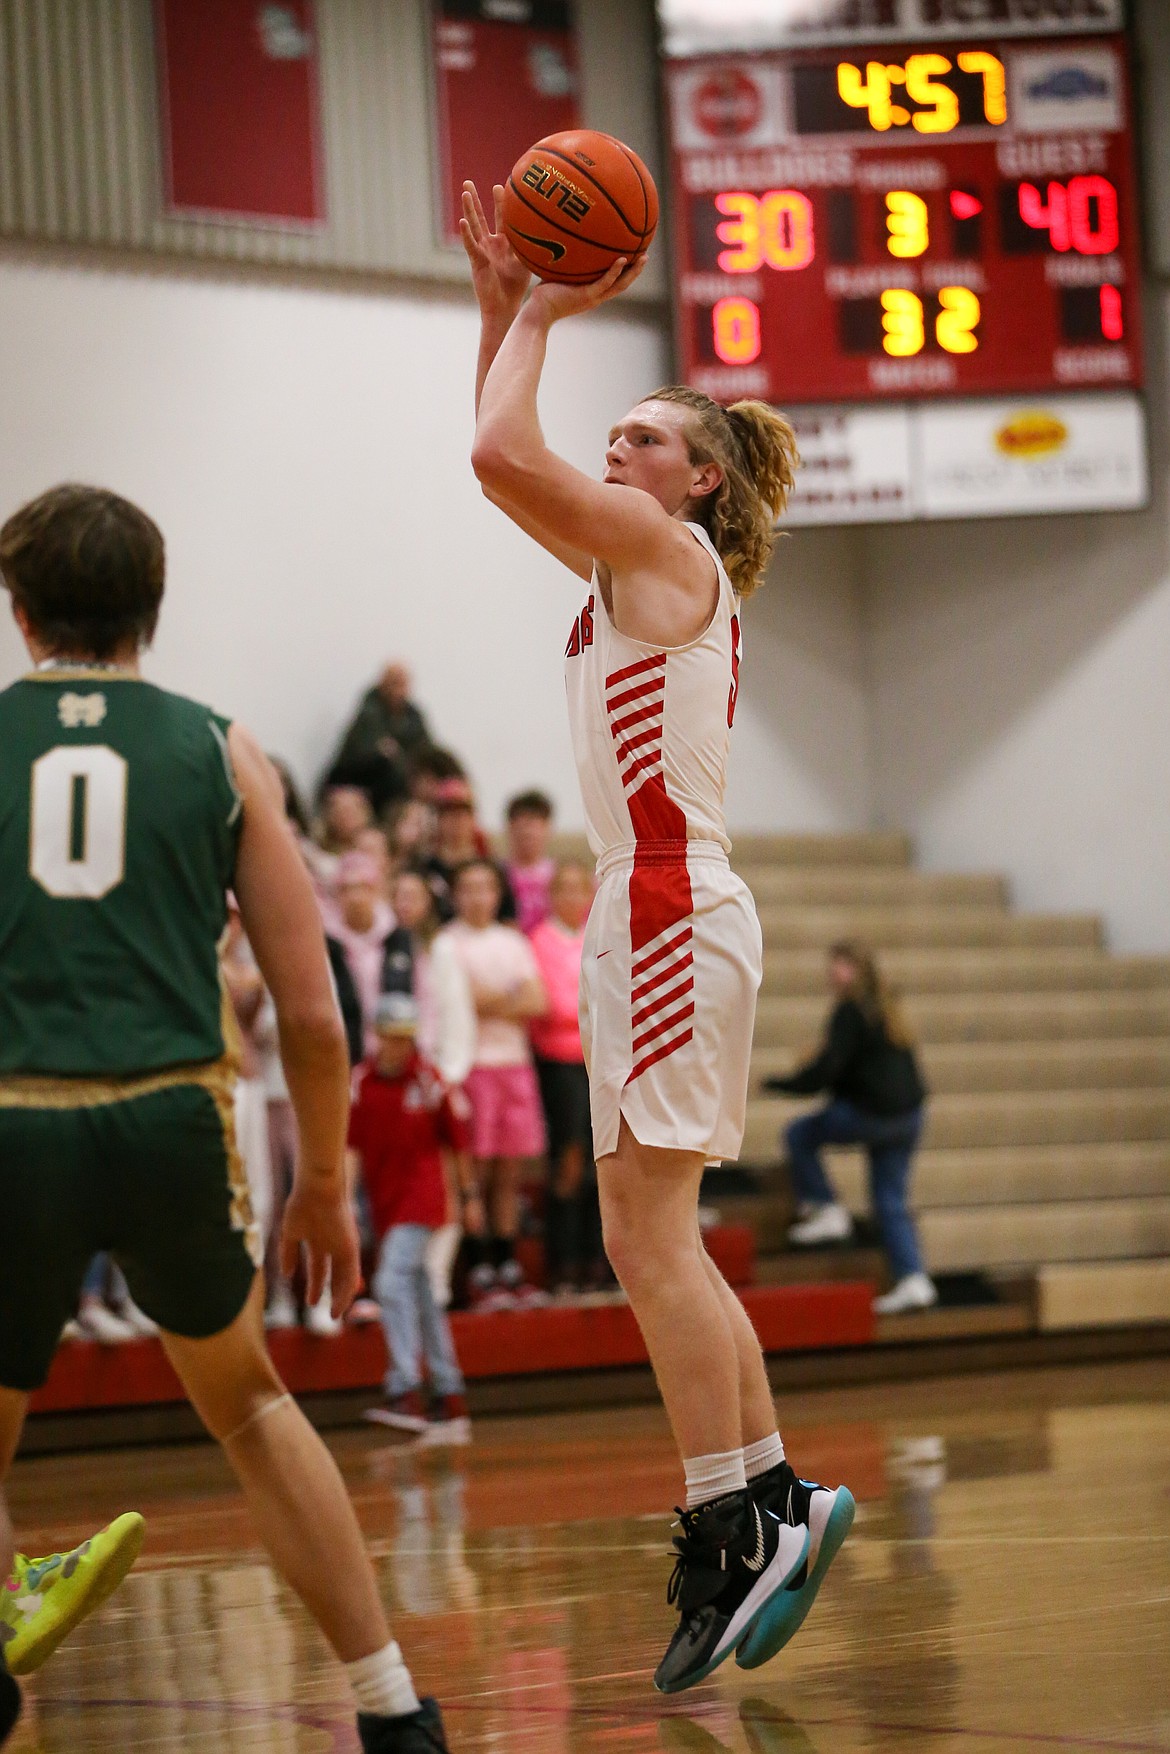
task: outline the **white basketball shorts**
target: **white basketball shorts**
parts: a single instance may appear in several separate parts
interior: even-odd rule
[[[744,1130],[756,997],[762,977],[762,936],[750,890],[731,870],[721,845],[708,841],[662,841],[615,849],[598,862],[599,885],[585,934],[580,991],[581,1035],[588,1067],[595,1154],[602,1157],[616,1150],[621,1115],[643,1145],[700,1152],[711,1162],[738,1157]]]

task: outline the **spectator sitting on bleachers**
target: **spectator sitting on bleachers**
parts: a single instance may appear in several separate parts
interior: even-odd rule
[[[434,850],[421,866],[435,896],[440,917],[446,922],[455,915],[453,891],[456,874],[469,862],[492,859],[488,839],[477,819],[472,788],[465,778],[449,778],[436,785],[433,801],[436,817]],[[515,900],[502,872],[498,870],[501,890],[500,918],[511,921],[515,916]]]
[[[526,1283],[514,1251],[520,1224],[520,1181],[522,1160],[539,1156],[544,1148],[543,1121],[526,1022],[546,1010],[546,997],[529,943],[515,927],[498,922],[502,880],[491,861],[475,859],[459,870],[455,883],[457,918],[443,934],[455,947],[469,981],[477,1016],[476,1056],[466,1084],[472,1107],[472,1149],[479,1187],[488,1209],[490,1239],[471,1248],[470,1290],[474,1307],[507,1307],[539,1300]]]
[[[553,819],[553,806],[547,795],[538,790],[529,790],[512,798],[506,809],[507,845],[503,867],[516,904],[516,921],[522,931],[529,935],[550,913],[550,888],[556,866],[548,851]]]
[[[370,855],[378,871],[377,885],[380,899],[388,902],[394,873],[394,865],[389,841],[385,830],[375,823],[358,832],[354,838],[352,851]]]
[[[412,760],[432,741],[423,714],[410,697],[411,677],[405,665],[392,661],[363,698],[328,769],[325,785],[357,785],[366,793],[376,816],[409,794]]]
[[[320,897],[327,898],[334,893],[340,859],[354,848],[358,836],[373,824],[373,815],[368,798],[359,787],[335,786],[327,789],[323,795],[319,814],[314,824],[312,838],[306,849],[306,859]]]
[[[420,798],[412,797],[400,805],[391,815],[387,832],[392,862],[395,870],[411,867],[420,869],[433,852],[436,829],[435,813],[432,805]]]
[[[822,1049],[790,1075],[767,1077],[764,1088],[796,1097],[828,1091],[828,1103],[790,1123],[785,1138],[799,1214],[788,1235],[793,1246],[847,1241],[853,1231],[850,1213],[838,1200],[820,1157],[825,1145],[862,1145],[867,1151],[874,1210],[894,1278],[892,1290],[874,1301],[879,1315],[928,1308],[937,1301],[937,1290],[925,1271],[907,1195],[912,1159],[922,1131],[926,1090],[913,1049],[912,1038],[898,1006],[882,980],[872,953],[856,942],[839,942],[830,947],[827,974],[835,1000]]]
[[[412,761],[410,791],[411,797],[427,804],[434,805],[437,786],[450,779],[467,780],[466,769],[458,757],[450,750],[431,744],[421,749]]]
[[[590,1111],[589,1084],[580,1035],[578,997],[585,926],[593,896],[592,876],[584,866],[570,861],[556,867],[551,887],[551,915],[532,930],[529,940],[548,999],[548,1010],[529,1024],[548,1137],[549,1170],[545,1222],[545,1251],[550,1290],[564,1293],[602,1285],[611,1278],[603,1249]]]
[[[435,1304],[426,1265],[427,1244],[444,1220],[447,1198],[441,1157],[448,1153],[470,1214],[483,1227],[470,1170],[466,1096],[450,1089],[417,1048],[418,1007],[408,993],[388,993],[381,998],[374,1018],[376,1051],[357,1073],[348,1142],[358,1161],[380,1252],[372,1286],[381,1311],[390,1361],[383,1403],[366,1413],[370,1420],[438,1442],[465,1443],[470,1437],[463,1381],[445,1312]],[[429,1411],[423,1399],[423,1364],[434,1400]]]

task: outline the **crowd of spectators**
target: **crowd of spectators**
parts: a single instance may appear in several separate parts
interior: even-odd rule
[[[604,1289],[613,1282],[602,1249],[585,1069],[575,1005],[583,932],[592,894],[591,872],[550,856],[554,808],[542,791],[524,790],[511,799],[498,837],[481,822],[471,779],[458,757],[435,743],[404,666],[391,663],[360,703],[308,808],[287,768],[278,762],[289,817],[316,891],[355,1077],[355,1129],[351,1151],[355,1204],[368,1248],[368,1278],[381,1308],[359,1299],[356,1319],[383,1319],[424,1347],[450,1398],[458,1396],[439,1322],[451,1302],[483,1310],[520,1308]],[[301,1308],[297,1287],[283,1280],[273,1246],[295,1159],[295,1134],[267,997],[235,915],[223,948],[225,981],[244,1043],[237,1132],[267,1253],[269,1326],[305,1325],[322,1336],[338,1331],[325,1295],[315,1307]],[[455,1097],[422,1163],[418,1115],[434,1089]],[[395,1162],[403,1185],[416,1188],[404,1206],[411,1215],[391,1243],[387,1179]],[[417,1388],[413,1366],[398,1359],[387,1383],[388,1404],[412,1410]],[[418,1192],[433,1170],[441,1197]]]

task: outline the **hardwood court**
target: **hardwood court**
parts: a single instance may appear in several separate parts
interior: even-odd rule
[[[395,1628],[422,1685],[443,1697],[453,1750],[471,1754],[611,1754],[662,1749],[681,1754],[982,1754],[1033,1749],[1155,1754],[1170,1749],[1170,1370],[1157,1362],[812,1394],[783,1410],[789,1452],[800,1470],[853,1486],[859,1519],[805,1630],[775,1663],[751,1676],[728,1664],[703,1686],[668,1703],[653,1693],[649,1676],[669,1633],[665,1517],[680,1480],[661,1415],[648,1409],[479,1422],[472,1450],[451,1456],[393,1450],[364,1430],[332,1437],[374,1548]],[[12,1746],[54,1754],[148,1750],[155,1754],[339,1754],[356,1748],[338,1671],[314,1629],[260,1556],[217,1453],[205,1445],[27,1460],[13,1470],[13,1502],[22,1544],[43,1552],[124,1508],[141,1508],[150,1526],[143,1560],[124,1588],[36,1677],[27,1722]]]

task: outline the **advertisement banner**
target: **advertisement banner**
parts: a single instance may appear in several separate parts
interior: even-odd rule
[[[325,220],[316,31],[312,0],[286,0],[281,4],[260,4],[255,0],[156,0],[155,12],[166,209],[173,217],[226,218],[294,225],[318,225]]]
[[[930,518],[1133,509],[1145,505],[1149,491],[1143,406],[1138,395],[1121,393],[920,405],[914,410],[921,515]]]
[[[462,183],[474,180],[489,210],[492,185],[505,181],[513,164],[529,146],[547,135],[579,126],[577,51],[570,0],[435,0],[432,11],[432,44],[436,106],[439,219],[438,230],[442,242],[458,243]]]

